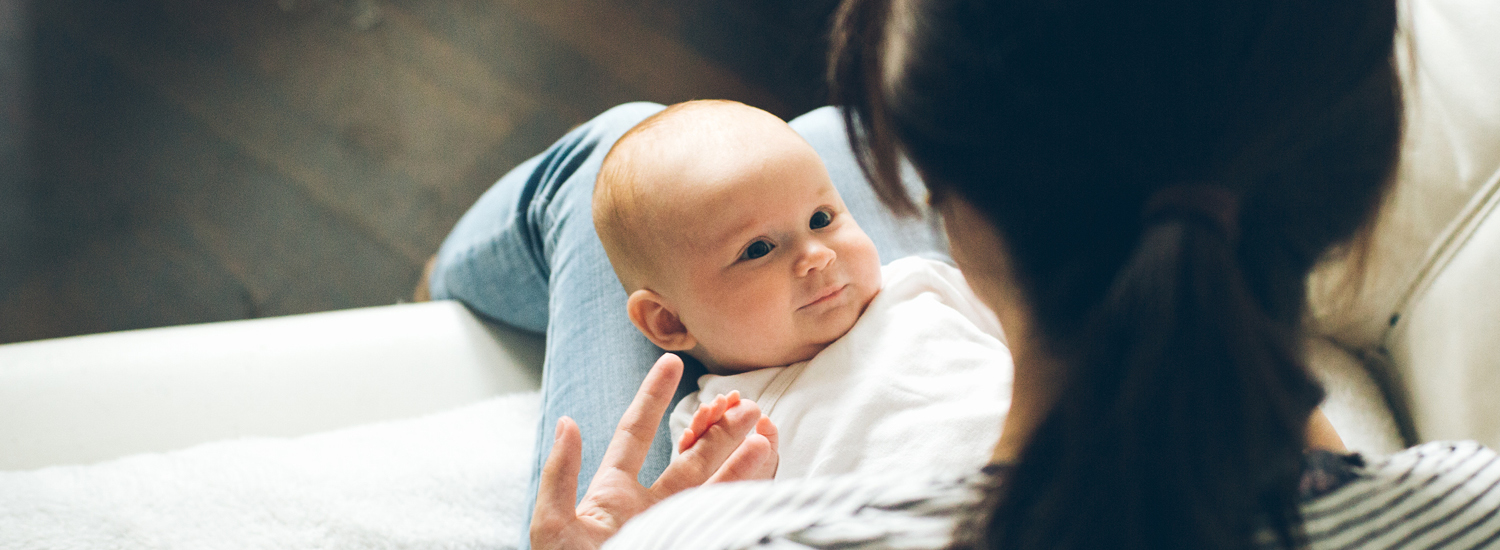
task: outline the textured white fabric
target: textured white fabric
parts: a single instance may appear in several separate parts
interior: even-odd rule
[[[882,268],[883,287],[851,330],[809,361],[730,376],[705,375],[699,379],[700,391],[680,401],[669,423],[677,442],[701,402],[735,390],[756,402],[778,427],[780,459],[777,480],[848,473],[923,470],[976,470],[988,461],[1010,403],[1013,366],[995,315],[976,298],[957,269],[940,262],[913,257],[895,261]]]
[[[142,549],[165,550],[320,548],[508,548],[519,539],[539,402],[535,392],[497,397],[445,413],[289,439],[243,439],[208,444],[169,453],[137,455],[88,466],[59,466],[30,471],[0,472],[0,550]]]
[[[1348,450],[1373,455],[1384,455],[1396,453],[1404,448],[1395,420],[1388,407],[1385,396],[1359,360],[1325,339],[1313,338],[1307,343],[1308,364],[1312,372],[1324,386],[1327,394],[1320,408],[1339,435]]]

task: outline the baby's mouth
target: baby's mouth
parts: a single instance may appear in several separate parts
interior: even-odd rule
[[[814,300],[806,304],[798,309],[807,309],[822,304],[831,302],[842,296],[849,286],[848,284],[843,284],[830,287],[821,291]]]

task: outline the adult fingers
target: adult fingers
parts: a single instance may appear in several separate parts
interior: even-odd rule
[[[659,358],[648,373],[632,402],[622,417],[602,460],[601,469],[614,468],[627,472],[631,478],[637,475],[654,438],[658,426],[674,394],[683,370],[682,360],[676,355],[668,353]]]
[[[533,548],[548,548],[567,526],[577,518],[575,504],[578,478],[581,464],[581,438],[577,424],[567,417],[561,417],[557,424],[554,444],[541,473],[538,493],[531,524],[530,535]]]
[[[714,483],[750,480],[768,480],[774,477],[777,459],[775,448],[767,437],[759,433],[749,435],[717,471],[708,479],[707,483]]]
[[[658,498],[665,498],[682,490],[700,485],[718,470],[740,445],[754,428],[761,415],[760,408],[752,401],[744,400],[727,410],[720,421],[708,427],[693,446],[678,456],[661,475],[651,489]]]

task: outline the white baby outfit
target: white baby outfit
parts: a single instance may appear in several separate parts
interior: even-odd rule
[[[704,375],[699,380],[699,391],[682,399],[669,420],[674,443],[680,439],[700,404],[737,389],[744,398],[754,400],[778,427],[780,460],[776,480],[859,472],[924,471],[935,469],[977,470],[988,462],[1010,404],[1013,367],[1000,325],[992,312],[976,297],[957,268],[935,261],[909,256],[882,267],[883,287],[851,330],[809,361],[728,376]]]

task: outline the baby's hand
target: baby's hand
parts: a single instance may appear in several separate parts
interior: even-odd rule
[[[728,395],[719,394],[712,402],[700,404],[691,421],[689,427],[685,429],[679,443],[678,454],[690,448],[708,428],[722,419],[725,411],[739,403],[740,397],[738,391],[733,391]]]
[[[778,429],[768,417],[762,416],[757,423],[754,432],[746,436],[725,466],[725,471],[735,471],[733,477],[738,480],[761,479],[772,480],[779,464],[778,446]],[[738,391],[733,391],[728,395],[718,395],[713,402],[701,404],[679,442],[679,453],[687,451],[715,424],[722,420],[726,411],[739,405],[741,401]],[[751,459],[747,458],[764,455],[759,450],[769,445],[769,459]]]

